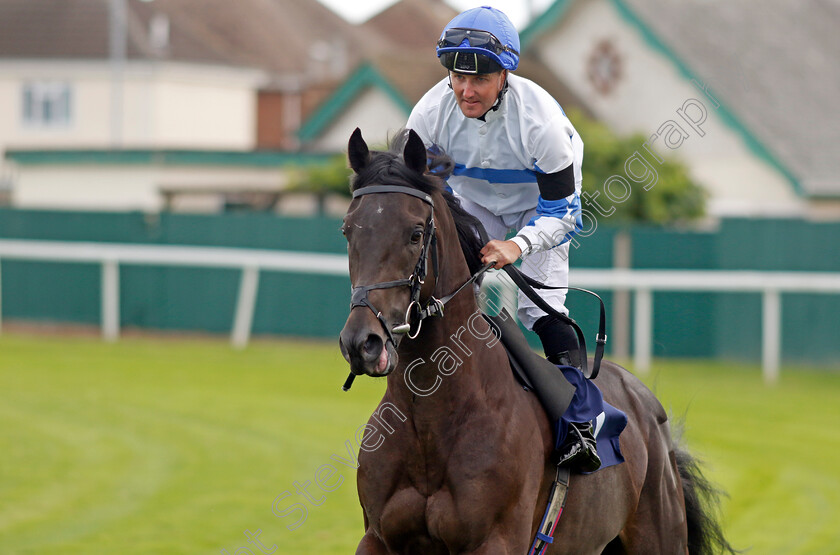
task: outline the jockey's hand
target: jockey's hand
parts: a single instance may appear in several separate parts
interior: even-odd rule
[[[521,254],[521,249],[515,242],[509,241],[491,240],[484,246],[480,252],[482,256],[482,263],[486,264],[495,261],[496,263],[495,268],[499,269],[508,264],[515,262]]]

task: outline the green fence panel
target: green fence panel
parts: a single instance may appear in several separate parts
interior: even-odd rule
[[[346,243],[339,230],[341,219],[332,217],[281,217],[264,213],[198,214],[175,214],[171,213],[147,214],[136,212],[122,213],[25,210],[0,209],[0,238],[19,239],[169,244],[288,250],[295,251],[339,253],[346,252]]]
[[[98,324],[100,320],[101,305],[100,296],[100,283],[101,266],[94,264],[78,264],[20,261],[2,260],[2,309],[4,318],[8,318],[42,322],[68,322],[88,324]]]
[[[266,213],[231,213],[210,215],[83,212],[0,209],[0,238],[216,246],[335,253],[346,253],[346,244],[339,231],[340,218],[281,217]],[[819,223],[794,220],[730,219],[710,231],[684,231],[645,227],[627,228],[632,240],[633,268],[658,269],[700,269],[840,272],[840,223]],[[121,325],[141,328],[199,330],[228,333],[232,324],[241,274],[240,270],[121,266]],[[761,299],[759,294],[658,292],[654,294],[654,354],[658,356],[710,356],[757,362],[761,354]],[[5,260],[2,264],[3,314],[5,318],[97,324],[100,317],[100,267],[93,264],[40,263]],[[335,337],[346,319],[350,283],[346,277],[261,272],[253,333]],[[783,359],[787,362],[840,363],[840,343],[836,339],[840,310],[840,295],[783,294]],[[601,224],[590,236],[576,238],[570,250],[571,273],[577,268],[607,268],[612,266],[615,236],[621,228]],[[597,302],[574,291],[567,297],[567,306],[593,344],[597,321]],[[598,291],[612,313],[613,295],[607,291]],[[613,335],[612,322],[608,321],[608,335]]]
[[[716,295],[707,293],[679,292],[654,292],[653,297],[653,356],[690,357],[709,357],[715,354],[713,314],[716,306]],[[716,235],[708,232],[682,231],[648,227],[638,227],[631,230],[633,254],[633,267],[637,269],[688,269],[707,270],[716,268]],[[633,333],[631,322],[631,343]]]
[[[348,278],[339,276],[312,276],[280,272],[262,272],[260,276],[260,287],[254,319],[253,332],[259,334],[278,334],[298,336],[337,338],[349,313],[350,293],[350,282]]]
[[[147,217],[140,212],[122,213],[53,211],[39,210],[19,210],[0,208],[0,238],[18,239],[111,242],[141,243],[154,242],[147,237]]]
[[[181,330],[200,330],[225,333],[229,332],[232,325],[241,271],[230,269],[153,267],[126,266],[121,269],[121,325],[145,328]]]
[[[810,222],[792,219],[766,220],[732,219],[722,222],[717,241],[718,267],[725,270],[840,272],[840,222]],[[840,364],[840,344],[837,333],[840,317],[840,295],[784,293],[782,297],[782,360],[789,363]],[[722,296],[716,318],[719,355],[726,358],[755,360],[760,354],[761,301],[758,295],[749,300],[730,295]]]
[[[160,215],[160,221],[153,228],[160,236],[160,241],[169,244],[213,246],[333,253],[346,253],[346,241],[340,232],[341,220],[337,218],[319,217],[279,217],[275,215],[262,213],[238,213],[214,215],[190,215],[165,213]]]
[[[787,362],[800,364],[818,362],[840,368],[840,300],[839,296],[792,294],[782,296],[782,352]]]
[[[790,271],[837,272],[840,268],[840,222],[811,222],[793,219],[777,220],[762,220],[732,219],[723,221],[718,234],[718,261],[720,269],[733,269]]]

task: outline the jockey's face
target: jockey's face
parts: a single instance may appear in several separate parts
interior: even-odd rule
[[[506,70],[494,73],[474,75],[450,72],[450,82],[462,113],[469,118],[477,118],[486,113],[494,104],[505,83]]]

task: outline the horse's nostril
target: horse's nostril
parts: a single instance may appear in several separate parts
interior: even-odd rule
[[[378,335],[374,334],[370,334],[367,338],[363,345],[363,349],[365,357],[371,359],[379,356],[382,350],[383,344],[382,339]]]

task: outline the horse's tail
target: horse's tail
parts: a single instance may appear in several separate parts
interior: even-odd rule
[[[738,553],[728,542],[718,519],[720,498],[724,493],[710,482],[704,475],[697,459],[684,447],[679,444],[679,432],[674,437],[674,450],[684,495],[688,535],[688,550],[690,555],[704,555],[718,553]]]

